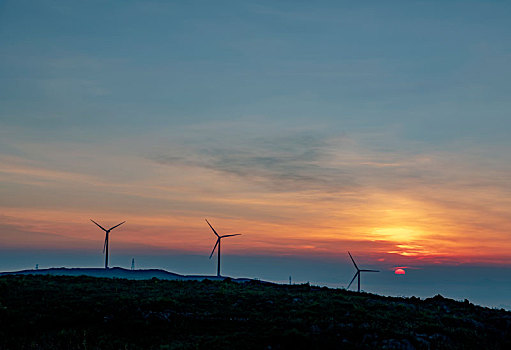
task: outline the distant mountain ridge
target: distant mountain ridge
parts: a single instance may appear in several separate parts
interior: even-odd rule
[[[155,278],[166,280],[194,280],[201,281],[206,279],[209,280],[223,280],[227,278],[223,276],[191,275],[182,275],[160,269],[137,269],[133,270],[116,267],[106,269],[104,268],[71,268],[61,267],[60,268],[34,269],[9,272],[0,272],[0,276],[9,275],[43,275],[66,276],[85,276],[105,278],[121,278],[135,280],[145,280]],[[232,280],[238,282],[245,282],[252,281],[252,279],[246,278],[230,278]]]

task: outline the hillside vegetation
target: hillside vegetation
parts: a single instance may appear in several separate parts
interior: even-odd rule
[[[243,283],[229,281],[180,281],[112,279],[85,277],[24,275],[0,277],[0,349],[283,349],[511,349],[511,312],[480,307],[467,302],[459,302],[438,296],[423,300],[416,298],[396,298],[302,285],[274,285],[255,281]]]

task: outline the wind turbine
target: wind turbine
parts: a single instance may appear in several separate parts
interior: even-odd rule
[[[208,224],[213,231],[216,236],[217,236],[217,240],[215,245],[211,253],[209,258],[211,259],[212,256],[217,246],[218,246],[217,255],[218,253],[218,259],[217,272],[217,276],[220,277],[220,268],[221,248],[221,239],[227,237],[237,236],[242,234],[233,234],[220,236],[208,221],[209,220],[205,219]]]
[[[358,276],[358,292],[360,292],[360,276],[361,272],[379,272],[378,270],[374,270],[360,269],[358,267],[354,260],[349,251],[348,252],[348,253],[357,271],[348,286],[347,289],[349,289],[351,285],[357,276]]]
[[[105,260],[105,269],[108,269],[108,251],[109,239],[109,235],[110,231],[126,222],[127,221],[124,221],[108,229],[108,230],[104,228],[96,222],[94,220],[90,219],[91,221],[104,231],[105,231],[106,235],[105,236],[105,240],[104,244],[103,253],[106,253]]]

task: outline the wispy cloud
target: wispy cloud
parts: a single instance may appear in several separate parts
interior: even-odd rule
[[[327,156],[325,149],[326,143],[320,136],[306,134],[298,134],[292,136],[284,137],[247,139],[241,144],[234,144],[229,147],[208,147],[208,145],[200,145],[196,149],[192,146],[182,153],[178,154],[162,154],[154,155],[153,159],[161,164],[190,166],[208,169],[218,172],[239,177],[270,190],[279,192],[314,191],[335,191],[343,188],[356,186],[354,180],[349,174],[344,174],[342,169],[326,167],[322,162]]]

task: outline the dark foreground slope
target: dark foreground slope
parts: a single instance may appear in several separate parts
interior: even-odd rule
[[[257,282],[236,283],[229,281],[178,281],[110,279],[86,277],[25,275],[0,277],[0,349],[255,349],[379,349],[511,349],[511,312],[479,307],[466,302],[458,302],[438,296],[427,300],[394,298],[300,285],[291,286],[266,284]]]

